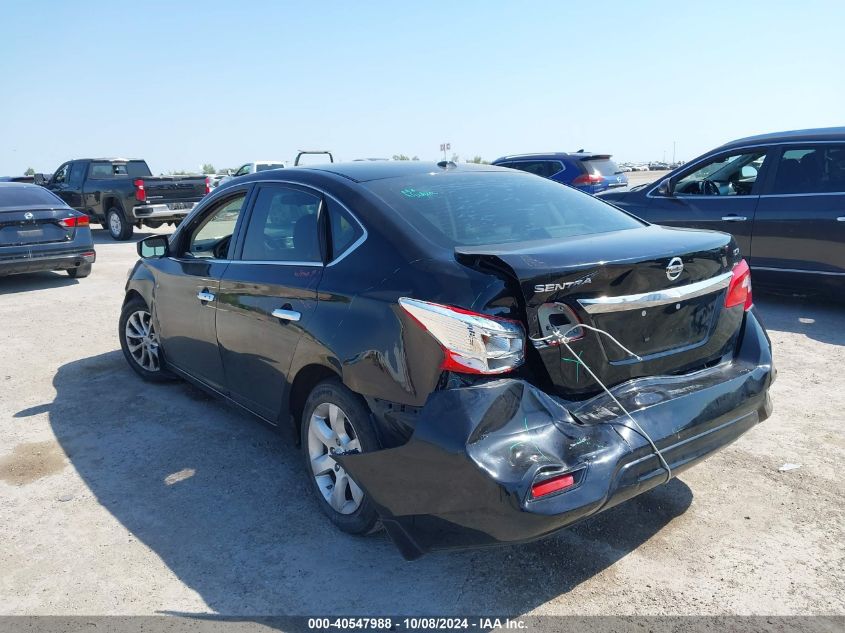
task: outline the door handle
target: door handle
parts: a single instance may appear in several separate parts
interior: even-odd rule
[[[723,221],[732,222],[742,222],[747,221],[747,216],[729,215],[727,216],[723,216],[722,219]]]
[[[281,319],[287,321],[299,321],[301,317],[301,313],[290,309],[279,308],[272,311],[271,315],[276,318]]]
[[[839,222],[845,222],[845,216],[840,216],[835,219]]]
[[[205,289],[197,293],[197,299],[204,303],[211,302],[215,300],[215,295],[206,289]]]

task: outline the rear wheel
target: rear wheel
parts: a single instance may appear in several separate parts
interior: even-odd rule
[[[134,371],[147,381],[159,382],[172,379],[173,375],[166,369],[160,347],[158,335],[147,304],[141,299],[136,297],[130,301],[123,307],[119,321],[119,333],[122,350],[127,361]]]
[[[67,274],[72,278],[84,278],[90,275],[92,271],[92,264],[88,263],[74,268],[67,269]]]
[[[112,238],[119,241],[124,241],[130,239],[133,233],[134,228],[132,224],[128,223],[122,211],[116,207],[112,207],[107,214],[107,227]]]
[[[307,472],[320,506],[333,523],[342,531],[353,534],[366,534],[375,530],[378,524],[378,517],[372,503],[362,490],[333,457],[335,453],[350,452],[366,452],[378,449],[378,444],[367,407],[360,398],[345,387],[335,378],[318,384],[311,393],[304,408],[301,429],[301,442]]]

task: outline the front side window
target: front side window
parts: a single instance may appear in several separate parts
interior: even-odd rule
[[[246,193],[241,193],[220,203],[203,218],[200,223],[192,232],[185,255],[190,257],[199,258],[227,259],[231,240],[246,197]]]
[[[63,184],[67,182],[69,173],[70,163],[66,163],[61,166],[55,173],[52,180],[53,184]]]
[[[457,245],[494,245],[518,242],[559,239],[643,227],[643,223],[594,197],[552,180],[528,177],[516,171],[449,172],[374,180],[363,184],[381,198],[400,217],[429,239],[448,248]]]
[[[69,174],[69,184],[73,187],[79,187],[82,185],[86,165],[82,162],[78,162],[76,163],[72,163]]]
[[[674,193],[682,195],[701,195],[716,196],[747,195],[751,194],[766,156],[764,151],[749,152],[718,157],[680,179],[674,187]]]
[[[246,164],[237,170],[237,172],[233,175],[236,177],[246,175],[250,173],[251,172],[250,168],[250,164]]]
[[[262,186],[256,198],[245,235],[241,259],[248,261],[309,262],[318,263],[322,261],[321,257],[318,224],[318,211],[322,202],[319,197],[303,191],[280,186]]]
[[[815,193],[830,193],[845,192],[845,145],[828,145],[790,149],[784,151],[778,163],[772,193],[778,194]]]

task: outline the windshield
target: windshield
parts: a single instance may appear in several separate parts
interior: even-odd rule
[[[643,227],[641,222],[589,195],[553,181],[510,170],[485,172],[444,172],[378,180],[362,183],[432,241],[448,246],[463,245],[490,245],[562,238]]]
[[[277,169],[284,168],[284,164],[278,163],[257,163],[256,166],[256,171],[259,172],[267,170]]]
[[[35,186],[2,186],[0,189],[0,208],[5,207],[15,207],[36,206],[59,207],[64,206],[64,203],[56,196],[46,189]]]

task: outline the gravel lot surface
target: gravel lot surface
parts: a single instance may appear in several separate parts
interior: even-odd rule
[[[845,614],[845,575],[842,471],[845,459],[845,306],[810,300],[754,294],[774,343],[779,378],[773,389],[775,415],[728,448],[669,483],[545,541],[501,549],[431,554],[414,563],[404,562],[383,534],[358,539],[334,531],[307,490],[299,452],[272,429],[183,383],[147,385],[133,374],[120,354],[116,328],[125,276],[135,257],[133,243],[115,243],[97,229],[98,260],[91,277],[77,281],[55,272],[0,279],[0,614],[444,614]],[[778,471],[785,463],[800,464],[798,470]]]

